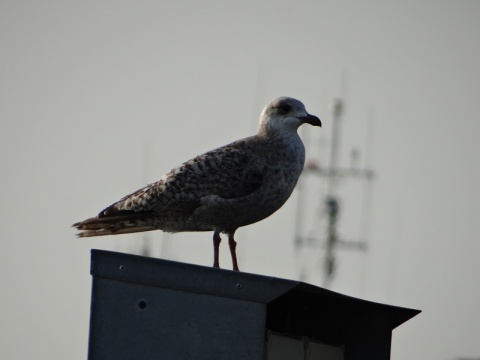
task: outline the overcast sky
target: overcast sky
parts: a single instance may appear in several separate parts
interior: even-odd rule
[[[89,274],[90,248],[138,252],[144,238],[141,234],[76,240],[71,224],[90,216],[121,197],[157,179],[176,165],[202,152],[255,133],[261,108],[275,97],[286,95],[300,99],[325,125],[320,129],[305,126],[301,132],[307,144],[307,157],[326,165],[332,126],[330,105],[335,97],[343,96],[346,106],[341,125],[341,164],[348,165],[351,148],[360,149],[359,166],[372,166],[376,174],[368,208],[358,195],[364,187],[342,182],[340,189],[342,209],[339,232],[349,238],[365,235],[369,244],[367,253],[339,250],[337,272],[331,289],[370,300],[420,309],[424,312],[393,332],[392,359],[447,360],[459,357],[479,357],[480,289],[479,153],[480,87],[480,1],[238,1],[4,1],[0,1],[0,168],[1,209],[0,272],[3,276],[0,300],[0,359],[85,359],[87,350],[91,278]],[[321,280],[318,252],[295,254],[293,242],[298,191],[284,207],[270,218],[237,231],[239,263],[243,271],[298,280],[301,268],[309,269],[304,279],[318,286]],[[210,233],[165,235],[157,231],[148,235],[157,256],[207,266],[212,264],[212,246]],[[321,183],[308,192],[308,199],[319,199],[305,215],[305,230],[321,238]],[[227,247],[223,243],[221,266],[231,268]]]

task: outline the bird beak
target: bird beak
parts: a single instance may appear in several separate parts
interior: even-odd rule
[[[307,123],[312,125],[313,126],[317,126],[321,127],[322,125],[320,119],[316,116],[308,114],[306,115],[308,116],[298,117],[298,119],[303,123]]]

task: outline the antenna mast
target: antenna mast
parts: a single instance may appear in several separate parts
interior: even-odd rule
[[[305,190],[301,183],[299,189],[296,221],[295,230],[295,243],[296,253],[300,255],[300,249],[308,247],[320,247],[324,249],[324,254],[322,266],[323,270],[322,283],[323,287],[330,288],[336,269],[336,260],[335,251],[338,245],[347,248],[364,251],[366,250],[366,243],[365,239],[358,241],[347,241],[339,238],[337,230],[337,222],[340,212],[338,191],[339,180],[345,178],[362,178],[368,181],[372,180],[374,175],[372,170],[368,169],[360,169],[353,166],[350,168],[341,168],[338,164],[338,157],[340,145],[340,123],[344,109],[344,102],[340,97],[334,100],[332,111],[332,131],[330,147],[330,156],[328,168],[323,168],[319,166],[307,166],[303,171],[302,178],[310,173],[317,176],[324,178],[326,183],[326,195],[322,201],[326,210],[327,217],[326,230],[326,238],[323,242],[318,239],[305,237],[301,235],[302,226],[301,223],[303,217],[305,204]],[[352,152],[352,158],[358,156],[358,152]]]

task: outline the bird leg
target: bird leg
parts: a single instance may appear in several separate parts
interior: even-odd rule
[[[236,246],[237,244],[235,240],[234,239],[234,232],[228,234],[228,239],[231,256],[232,260],[233,268],[234,271],[239,271],[236,254]]]
[[[214,260],[213,267],[218,268],[219,268],[219,248],[221,240],[221,238],[218,231],[215,231],[213,236],[214,254]]]

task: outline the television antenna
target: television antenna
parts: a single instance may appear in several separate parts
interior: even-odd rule
[[[332,131],[330,147],[329,167],[322,167],[313,161],[308,161],[305,167],[299,182],[299,190],[295,223],[295,248],[297,254],[301,254],[303,250],[322,249],[323,257],[321,263],[322,273],[322,286],[330,289],[336,270],[336,250],[340,248],[358,251],[367,251],[367,239],[353,240],[343,239],[338,233],[338,220],[341,210],[339,198],[339,181],[348,178],[366,181],[366,184],[370,184],[375,176],[372,169],[358,167],[359,152],[354,149],[351,153],[351,167],[340,167],[338,158],[340,145],[340,124],[344,109],[344,102],[340,97],[333,101],[332,112]],[[326,215],[326,235],[320,237],[302,235],[305,207],[308,200],[306,196],[307,189],[303,185],[305,178],[311,175],[322,178],[325,182],[325,195],[322,200],[323,208]],[[300,269],[300,277],[302,277],[304,269]],[[363,217],[363,223],[369,220]],[[369,200],[364,195],[364,200]],[[369,208],[363,211],[369,212]]]

